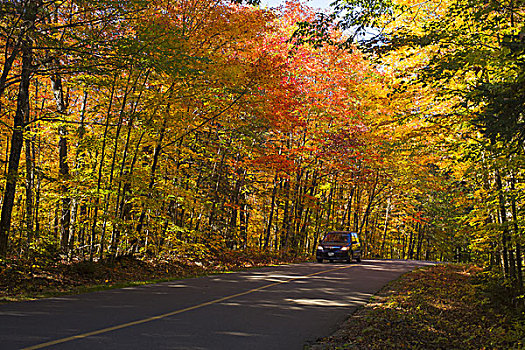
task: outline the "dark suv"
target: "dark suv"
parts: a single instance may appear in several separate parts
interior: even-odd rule
[[[361,262],[361,249],[359,239],[357,233],[346,231],[334,231],[326,234],[320,242],[316,252],[316,256],[317,262],[322,263],[325,259],[331,262],[337,260],[342,260],[349,262],[354,258],[357,262]]]

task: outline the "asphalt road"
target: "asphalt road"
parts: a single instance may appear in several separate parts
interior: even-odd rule
[[[320,264],[310,263],[254,269],[248,271],[91,293],[0,305],[0,349],[171,349],[266,349],[302,350],[305,343],[330,334],[357,307],[363,304],[386,283],[403,273],[431,263],[412,261],[367,260],[359,264]]]

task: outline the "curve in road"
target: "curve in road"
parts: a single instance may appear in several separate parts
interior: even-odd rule
[[[86,294],[18,303],[0,305],[0,342],[2,349],[161,349],[302,349],[305,342],[330,334],[355,308],[363,304],[386,283],[404,273],[417,267],[432,264],[427,262],[383,260],[369,260],[359,264],[300,264],[254,269],[246,271]]]

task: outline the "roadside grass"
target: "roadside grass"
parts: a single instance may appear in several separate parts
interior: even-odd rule
[[[369,303],[356,311],[342,324],[340,329],[330,336],[304,347],[311,350],[360,349],[525,349],[525,314],[507,303],[507,298],[503,297],[504,290],[497,275],[485,272],[480,268],[470,265],[441,264],[408,273],[385,287],[371,299]]]
[[[279,255],[258,251],[246,252],[226,251],[213,257],[209,256],[199,259],[183,257],[171,257],[167,259],[154,259],[144,260],[131,257],[122,257],[112,260],[103,260],[95,262],[84,261],[67,263],[63,261],[49,262],[40,265],[30,264],[26,261],[14,259],[5,262],[0,268],[0,303],[24,301],[41,298],[89,292],[140,285],[242,270],[253,267],[269,266],[306,261],[307,257],[295,257],[287,255]]]

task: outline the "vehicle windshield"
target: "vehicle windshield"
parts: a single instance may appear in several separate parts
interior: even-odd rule
[[[325,243],[348,243],[349,241],[349,234],[339,233],[329,233],[323,238],[322,242]]]

